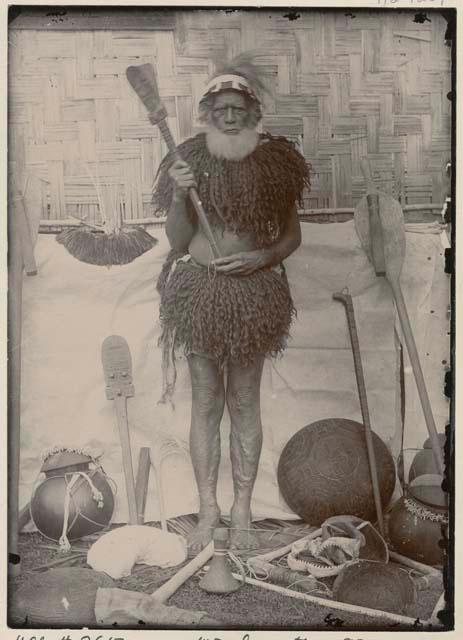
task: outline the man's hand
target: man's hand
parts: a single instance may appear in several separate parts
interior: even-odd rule
[[[173,163],[168,172],[168,174],[173,181],[175,190],[177,194],[181,194],[182,196],[186,196],[189,188],[196,187],[196,183],[194,175],[190,167],[186,162],[180,160]]]
[[[268,253],[264,250],[255,250],[251,251],[248,251],[236,253],[231,255],[213,260],[212,264],[215,268],[217,272],[233,275],[248,275],[265,267],[269,266]]]

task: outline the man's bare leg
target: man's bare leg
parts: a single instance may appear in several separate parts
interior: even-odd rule
[[[258,543],[249,530],[251,526],[251,499],[258,468],[262,444],[262,428],[260,406],[260,388],[264,356],[259,356],[253,365],[245,368],[235,364],[229,365],[226,398],[231,420],[230,450],[234,489],[234,501],[231,511],[231,546],[235,548],[256,548]]]
[[[213,360],[194,354],[188,357],[192,386],[192,402],[190,440],[190,452],[200,499],[200,507],[197,525],[190,534],[187,541],[190,555],[194,555],[200,552],[212,539],[213,529],[219,524],[220,512],[216,496],[218,472],[220,457],[220,426],[224,409],[225,398],[223,374]]]

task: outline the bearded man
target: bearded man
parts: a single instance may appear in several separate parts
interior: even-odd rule
[[[198,524],[188,538],[190,554],[198,553],[210,540],[221,516],[216,494],[220,452],[220,425],[226,403],[231,421],[230,450],[235,501],[231,509],[231,544],[235,549],[256,546],[250,534],[252,493],[257,473],[262,443],[262,430],[260,406],[260,384],[265,357],[280,354],[285,347],[292,318],[295,312],[282,262],[300,246],[301,234],[296,205],[301,200],[304,187],[309,188],[309,166],[289,141],[257,132],[256,128],[262,116],[260,94],[264,88],[259,71],[244,55],[224,66],[210,81],[199,106],[200,117],[207,130],[180,144],[178,150],[184,161],[174,161],[169,153],[161,164],[153,198],[158,212],[167,212],[166,233],[172,248],[158,282],[162,336],[165,397],[172,393],[175,378],[170,375],[173,353],[181,346],[188,360],[192,389],[190,450],[200,501]],[[200,226],[188,196],[188,189],[196,187],[222,256],[215,259],[207,238]]]

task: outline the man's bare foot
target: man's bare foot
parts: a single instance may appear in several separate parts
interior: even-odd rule
[[[212,511],[202,514],[198,514],[198,520],[197,524],[187,537],[187,541],[188,555],[192,557],[195,556],[205,548],[213,538],[214,529],[220,525],[220,512],[217,510],[210,510]]]
[[[251,550],[256,549],[260,546],[257,534],[251,530],[251,515],[249,507],[238,504],[234,504],[231,510],[231,523],[230,546],[231,550]]]

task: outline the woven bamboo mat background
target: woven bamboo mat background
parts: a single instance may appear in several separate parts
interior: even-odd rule
[[[306,209],[352,207],[363,194],[364,186],[359,159],[368,154],[378,186],[399,198],[403,204],[441,204],[447,195],[444,168],[450,157],[450,102],[445,95],[450,91],[450,49],[444,43],[446,20],[438,13],[428,12],[429,21],[414,23],[414,11],[361,11],[354,15],[343,12],[301,10],[298,19],[289,19],[280,12],[265,10],[244,11],[192,10],[165,14],[157,27],[152,11],[144,24],[143,17],[118,27],[117,20],[96,21],[90,29],[83,18],[61,28],[58,21],[12,23],[9,33],[9,153],[19,170],[26,170],[39,177],[42,185],[42,219],[62,219],[74,216],[92,221],[100,220],[99,201],[105,188],[122,199],[126,220],[151,217],[150,201],[153,178],[166,149],[156,128],[150,125],[143,107],[126,81],[125,70],[128,65],[150,62],[156,65],[160,91],[166,106],[173,135],[179,142],[198,131],[196,105],[209,75],[214,69],[213,57],[230,57],[248,49],[260,52],[256,62],[263,67],[275,96],[266,99],[263,129],[295,140],[314,169],[312,192],[305,197]]]

